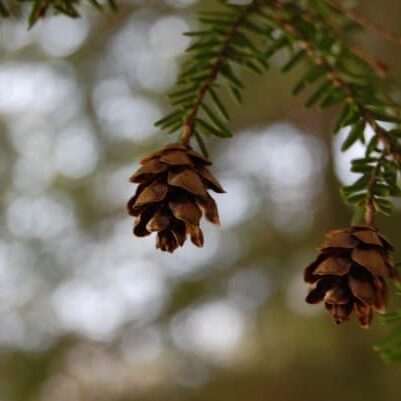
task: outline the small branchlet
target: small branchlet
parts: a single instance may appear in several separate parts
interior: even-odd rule
[[[80,15],[80,9],[83,4],[88,4],[102,11],[108,8],[114,11],[118,10],[115,0],[108,0],[104,3],[97,0],[15,0],[12,8],[7,4],[7,0],[0,0],[0,18],[8,17],[17,11],[18,11],[18,8],[24,9],[28,9],[28,24],[29,28],[33,27],[37,22],[50,14],[60,14],[65,15],[71,18],[78,18]]]

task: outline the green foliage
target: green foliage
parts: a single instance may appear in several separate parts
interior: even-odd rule
[[[195,40],[187,51],[188,57],[177,83],[177,87],[169,96],[173,110],[168,116],[159,121],[155,124],[169,133],[173,133],[184,127],[190,131],[189,136],[194,135],[202,151],[206,153],[203,136],[212,136],[223,138],[231,138],[231,133],[227,126],[229,115],[226,107],[221,99],[222,89],[226,90],[237,103],[241,104],[243,85],[240,74],[241,69],[245,69],[255,73],[262,73],[267,67],[266,57],[258,47],[258,36],[266,34],[266,30],[259,22],[259,6],[255,3],[246,7],[224,5],[222,10],[201,13],[199,19],[202,27],[199,31],[186,33]]]
[[[80,16],[80,9],[83,4],[88,4],[99,10],[104,10],[106,7],[116,12],[117,8],[116,0],[108,0],[104,2],[101,2],[97,0],[20,0],[0,0],[0,17],[8,17],[14,14],[24,13],[26,9],[28,13],[28,23],[30,28],[37,23],[39,19],[46,17],[47,13],[62,14],[72,18],[76,18]]]

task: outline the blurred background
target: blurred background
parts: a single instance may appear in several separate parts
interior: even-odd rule
[[[315,249],[326,230],[348,225],[352,212],[340,202],[339,182],[351,182],[350,158],[364,151],[357,144],[344,156],[338,151],[344,132],[334,139],[330,133],[336,113],[303,109],[301,99],[292,99],[290,89],[300,71],[284,78],[279,74],[280,54],[269,74],[262,78],[246,74],[245,106],[238,107],[227,98],[235,139],[208,143],[215,163],[214,170],[228,193],[217,196],[222,222],[221,230],[205,223],[206,247],[200,250],[189,244],[172,256],[154,250],[154,237],[139,240],[131,235],[133,220],[125,214],[125,203],[135,190],[128,180],[143,156],[176,139],[158,131],[152,125],[168,108],[166,94],[174,85],[189,38],[181,34],[196,27],[196,10],[214,2],[190,0],[121,1],[118,13],[99,13],[84,6],[82,19],[72,20],[62,16],[48,17],[28,32],[25,21],[2,20],[0,26],[0,204],[0,401],[171,401],[188,400],[207,401],[400,400],[400,366],[386,366],[372,348],[392,330],[376,320],[371,331],[360,330],[354,322],[336,328],[321,306],[306,306],[302,270],[315,255]],[[394,76],[400,80],[401,51],[371,33],[357,36],[360,45],[391,65]],[[397,32],[401,15],[401,3],[387,0],[377,3],[360,0],[360,8],[367,15]],[[399,210],[393,218],[380,218],[379,225],[399,250],[401,246],[399,231],[401,218]],[[390,307],[401,304],[395,297]]]

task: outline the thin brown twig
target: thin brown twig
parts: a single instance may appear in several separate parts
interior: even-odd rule
[[[219,73],[224,64],[227,51],[237,32],[243,21],[249,13],[253,11],[258,6],[258,2],[255,1],[245,8],[228,31],[222,43],[222,48],[216,57],[211,67],[210,72],[197,92],[196,98],[187,116],[184,121],[181,141],[184,145],[188,145],[191,138],[194,133],[195,122],[200,108],[207,93],[211,86],[218,76]]]
[[[359,47],[355,45],[349,44],[348,47],[351,52],[370,66],[375,73],[381,78],[385,78],[388,74],[389,70],[389,65],[374,57],[368,54],[363,50]]]
[[[380,77],[383,78],[387,76],[389,71],[389,66],[382,61],[368,54],[361,48],[356,45],[351,43],[347,43],[347,47],[350,52],[370,66],[374,73]],[[303,14],[305,18],[308,18],[310,22],[314,23],[317,17],[311,12],[307,10],[303,10]],[[332,23],[330,27],[338,36],[342,36],[343,33],[341,27]],[[327,24],[326,20],[323,22]],[[327,25],[325,27],[327,30]]]
[[[392,42],[398,45],[401,45],[401,36],[394,33],[388,30],[384,27],[372,21],[368,18],[360,14],[354,10],[346,8],[335,0],[326,0],[327,3],[339,12],[345,16],[359,25],[364,27],[375,32],[387,40]]]

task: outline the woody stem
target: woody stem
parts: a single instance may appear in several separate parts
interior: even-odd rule
[[[345,7],[335,0],[326,0],[328,4],[335,9],[340,13],[356,23],[361,26],[365,28],[375,32],[387,40],[392,42],[398,45],[401,45],[401,37],[392,32],[391,32],[384,27],[372,21],[366,17],[361,15],[356,11],[349,9]]]

